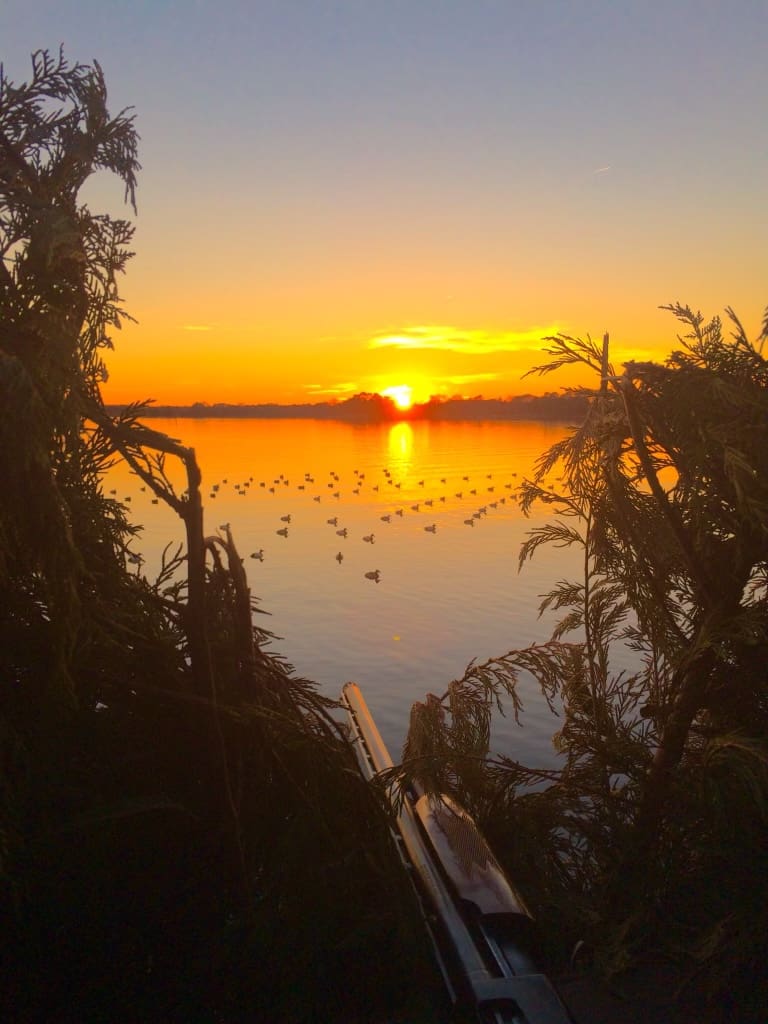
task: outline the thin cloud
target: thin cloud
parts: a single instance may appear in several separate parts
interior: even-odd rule
[[[305,389],[313,396],[340,396],[353,395],[360,392],[361,388],[357,382],[340,382],[340,383],[329,385],[323,385],[314,383],[305,385]]]
[[[598,175],[606,173],[612,171],[612,165],[606,165],[596,169],[591,173],[594,175]]]
[[[185,331],[196,332],[207,332],[213,329],[210,325],[183,325],[181,329]]]
[[[539,345],[544,337],[558,333],[561,327],[558,323],[542,327],[536,327],[521,331],[494,332],[476,329],[463,329],[445,325],[421,325],[404,328],[400,331],[376,335],[368,341],[368,348],[388,348],[448,351],[476,355],[518,351]]]
[[[502,375],[499,373],[487,372],[485,373],[479,373],[458,375],[454,375],[440,378],[440,384],[457,385],[461,385],[486,381],[498,380]]]

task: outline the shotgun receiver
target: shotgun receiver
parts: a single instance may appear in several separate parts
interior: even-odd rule
[[[395,845],[412,881],[447,992],[458,1014],[479,1024],[571,1024],[571,1019],[549,978],[536,966],[535,925],[521,897],[512,887],[470,815],[447,795],[436,798],[393,784],[388,794],[396,814]],[[358,685],[349,681],[342,690],[341,703],[347,714],[350,734],[363,775],[370,780],[394,765]]]

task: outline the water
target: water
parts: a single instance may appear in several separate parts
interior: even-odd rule
[[[550,515],[546,508],[524,519],[514,493],[538,456],[564,433],[563,425],[536,423],[424,423],[358,426],[321,420],[150,420],[150,425],[194,448],[202,470],[206,533],[229,522],[253,592],[268,615],[261,622],[277,636],[272,648],[334,698],[348,679],[360,684],[394,758],[400,754],[412,703],[431,691],[438,694],[475,659],[481,661],[548,638],[554,620],[537,616],[540,598],[558,579],[578,577],[578,552],[544,548],[518,573],[518,552],[527,532]],[[129,502],[133,520],[145,528],[132,547],[146,559],[142,571],[154,577],[165,544],[183,539],[182,524],[123,467],[113,469],[108,486]],[[559,727],[531,679],[523,679],[519,688],[525,707],[521,729],[509,715],[494,727],[494,748],[533,764],[553,764],[550,736]],[[168,467],[181,490],[185,486],[182,474]],[[263,561],[248,556],[263,549]],[[379,570],[378,582],[365,576]]]

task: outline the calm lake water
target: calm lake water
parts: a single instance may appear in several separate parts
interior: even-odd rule
[[[567,430],[563,425],[536,423],[407,423],[357,426],[320,420],[150,420],[149,425],[195,448],[203,476],[206,533],[229,522],[254,594],[267,614],[262,623],[277,636],[272,648],[334,698],[348,679],[359,682],[394,758],[399,757],[412,703],[431,691],[438,694],[475,659],[480,661],[548,638],[554,619],[537,617],[540,597],[558,580],[578,576],[578,553],[546,547],[518,573],[518,552],[527,532],[550,515],[546,508],[525,519],[514,494],[538,456]],[[130,498],[133,520],[145,528],[132,547],[146,559],[141,571],[154,578],[165,544],[183,539],[183,530],[167,506],[151,503],[151,495],[124,466],[113,469],[109,483],[121,499]],[[525,710],[520,728],[507,716],[494,729],[494,748],[533,764],[554,763],[550,736],[559,727],[531,680],[520,681]],[[365,576],[379,570],[378,582]],[[263,550],[263,561],[249,556]]]

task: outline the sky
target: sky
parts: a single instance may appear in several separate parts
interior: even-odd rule
[[[768,4],[763,0],[583,0],[0,0],[0,62],[16,84],[28,78],[32,50],[62,46],[69,62],[98,60],[105,73],[112,115],[131,105],[140,137],[135,253],[120,287],[126,310],[138,321],[115,336],[103,392],[107,402],[315,402],[404,387],[420,402],[434,394],[503,397],[589,382],[566,374],[523,378],[528,369],[545,361],[545,337],[559,333],[598,338],[609,332],[612,360],[661,359],[676,346],[677,321],[660,306],[681,301],[711,317],[731,305],[755,338],[768,300]],[[86,189],[90,208],[134,219],[117,182],[97,180]]]

